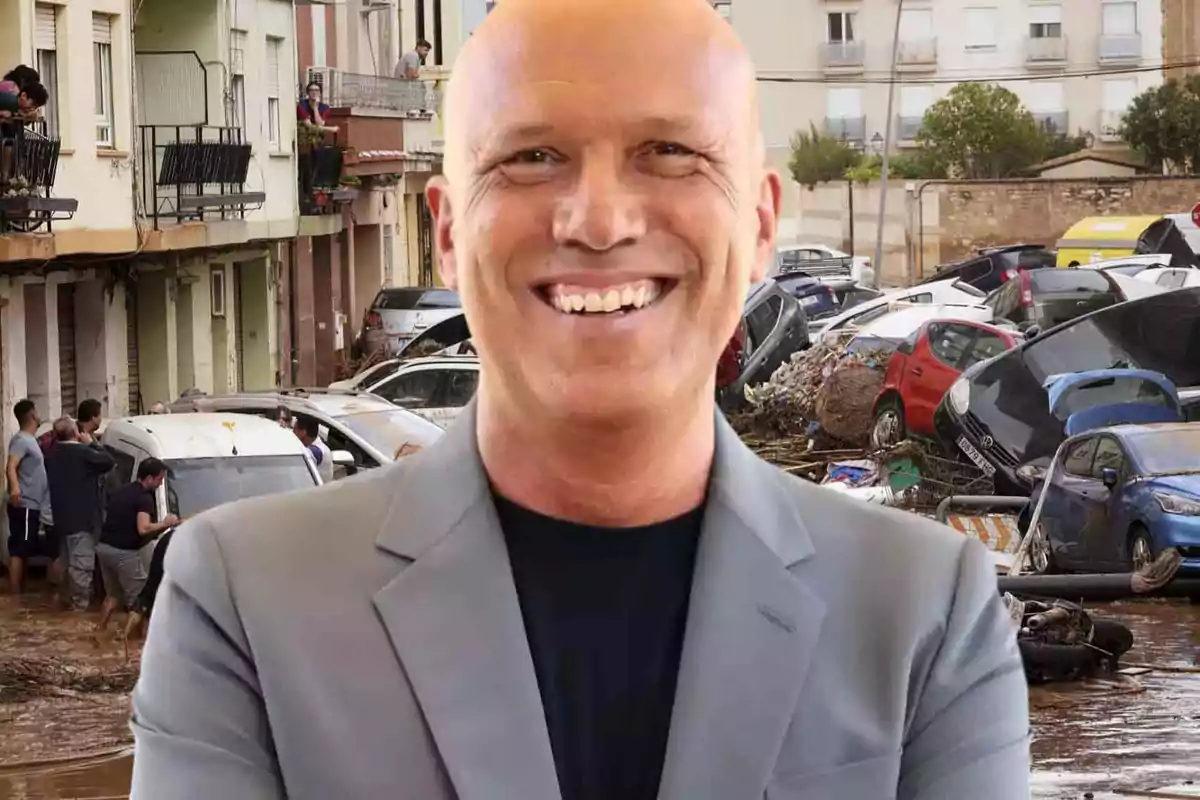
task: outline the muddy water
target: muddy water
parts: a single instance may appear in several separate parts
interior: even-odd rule
[[[1173,674],[1158,672],[1127,682],[1035,689],[1030,700],[1034,729],[1034,796],[1040,800],[1063,800],[1082,797],[1084,792],[1117,789],[1147,789],[1200,778],[1200,674]],[[116,800],[127,797],[131,770],[128,700],[124,693],[55,691],[48,696],[10,703],[0,692],[0,800]],[[54,611],[44,599],[28,599],[16,604],[9,596],[0,596],[0,658],[14,653],[58,659],[88,668],[119,669],[127,665],[123,647],[112,638],[97,638],[90,627],[96,615],[81,616]],[[1126,603],[1106,606],[1102,613],[1132,626],[1138,644],[1127,660],[1170,666],[1200,666],[1200,604]],[[128,657],[136,664],[136,649]]]
[[[1035,797],[1046,800],[1082,797],[1085,791],[1149,789],[1200,779],[1200,674],[1175,674],[1157,672],[1137,677],[1133,685],[1121,683],[1034,689],[1030,700],[1034,727]],[[1125,661],[1180,667],[1200,667],[1200,605],[1154,602],[1114,603],[1095,610],[1099,614],[1122,622],[1133,629],[1136,645]]]

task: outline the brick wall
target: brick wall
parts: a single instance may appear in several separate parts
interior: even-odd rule
[[[920,205],[927,209],[934,193],[937,210],[937,259],[943,263],[963,256],[981,247],[1018,242],[1044,243],[1052,246],[1072,224],[1087,216],[1186,213],[1200,200],[1200,178],[1139,177],[1132,178],[1070,180],[1047,180],[930,184],[922,193]],[[924,272],[932,266],[926,258]],[[932,233],[926,228],[926,239]]]

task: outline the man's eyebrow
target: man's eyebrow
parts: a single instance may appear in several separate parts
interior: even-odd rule
[[[479,149],[484,149],[500,147],[512,143],[521,143],[537,140],[551,133],[555,130],[553,125],[546,123],[529,123],[493,128],[482,138]]]

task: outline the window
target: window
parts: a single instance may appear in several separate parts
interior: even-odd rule
[[[267,126],[268,140],[274,150],[278,150],[281,145],[281,125],[280,100],[282,39],[267,36],[266,43]],[[320,6],[317,10],[323,10]]]
[[[104,14],[93,14],[94,105],[96,138],[96,145],[109,148],[114,147],[113,79],[112,17]]]
[[[1021,282],[1017,280],[1010,280],[985,300],[985,304],[992,307],[995,317],[1001,319],[1009,319],[1013,321],[1018,321],[1021,304]]]
[[[995,334],[981,331],[969,358],[968,362],[964,365],[964,369],[974,364],[994,357],[1006,352],[1009,348],[1008,341]]]
[[[1090,477],[1093,458],[1097,448],[1098,440],[1093,437],[1075,442],[1068,447],[1063,459],[1063,468],[1068,474],[1078,477]]]
[[[246,32],[235,30],[231,32],[232,37],[230,62],[230,90],[227,98],[228,108],[227,124],[240,130],[243,142],[247,139],[245,104],[245,66]]]
[[[1183,270],[1167,270],[1156,279],[1155,283],[1159,286],[1169,289],[1181,288],[1184,284],[1187,276]]]
[[[1029,10],[1030,17],[1029,30],[1029,36],[1034,39],[1047,38],[1062,38],[1062,6],[1055,4],[1047,4],[1045,5],[1032,5]]]
[[[827,101],[828,117],[836,119],[855,119],[863,117],[861,89],[857,88],[845,88],[840,87],[827,89]]]
[[[135,460],[133,456],[106,444],[105,449],[114,460],[116,466],[107,474],[105,482],[105,488],[108,494],[111,494],[132,481],[134,472]]]
[[[751,311],[747,318],[752,346],[751,350],[755,351],[762,346],[774,329],[779,319],[782,308],[782,301],[778,295],[771,295]]]
[[[912,42],[922,42],[933,38],[933,14],[932,9],[905,9],[901,10],[900,27],[901,41]]]
[[[1108,79],[1103,82],[1102,96],[1103,110],[1110,112],[1125,112],[1138,93],[1138,84],[1136,78],[1119,78],[1115,79]]]
[[[933,295],[929,291],[909,296],[903,298],[905,302],[918,303],[924,303],[928,304],[933,302]]]
[[[440,370],[426,369],[398,376],[385,384],[376,388],[374,393],[403,408],[410,409],[417,409],[430,407],[436,395],[440,380]]]
[[[828,16],[828,42],[833,43],[848,43],[856,41],[854,33],[856,16],[855,12],[830,12]]]
[[[1102,30],[1104,35],[1117,36],[1132,36],[1138,34],[1137,13],[1137,2],[1109,2],[1102,5]]]
[[[907,119],[922,120],[928,109],[933,105],[935,96],[934,87],[930,85],[910,85],[900,87],[900,117]]]
[[[1097,447],[1092,472],[1092,478],[1102,479],[1104,469],[1108,468],[1113,469],[1120,473],[1124,462],[1124,455],[1120,444],[1114,439],[1110,437],[1101,437]]]
[[[1031,82],[1026,87],[1025,107],[1034,114],[1058,113],[1065,109],[1064,87],[1062,82]]]
[[[998,16],[997,9],[993,7],[974,7],[965,9],[964,42],[965,50],[994,50],[997,44]]]
[[[304,457],[300,455],[244,456],[213,458],[175,459],[166,461],[169,471],[167,482],[169,491],[171,512],[183,517],[189,517],[237,499],[275,494],[312,487],[316,484]]]
[[[936,357],[947,365],[956,366],[967,352],[970,347],[973,336],[973,330],[967,326],[948,324],[938,324],[929,327],[930,349]]]
[[[41,81],[47,90],[49,97],[47,104],[43,109],[46,136],[58,137],[60,128],[58,106],[57,41],[57,7],[38,3],[35,7],[35,33],[36,61],[35,66],[41,77]]]
[[[473,397],[477,389],[479,373],[475,370],[451,370],[447,372],[446,386],[443,401],[443,405],[449,408],[458,408],[466,405]]]

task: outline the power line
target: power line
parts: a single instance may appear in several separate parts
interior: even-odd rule
[[[1025,73],[1009,75],[979,76],[975,75],[959,77],[940,75],[925,77],[917,75],[896,77],[895,83],[921,85],[939,84],[1027,82],[1122,75],[1157,72],[1195,67],[1200,67],[1200,57],[1174,62],[1166,62],[1152,66],[1122,67],[1069,71],[1059,71],[1034,74]],[[756,79],[763,83],[794,83],[828,85],[834,84],[845,85],[879,84],[888,85],[894,81],[889,77],[870,77],[865,75],[841,77],[824,75],[818,76],[760,76]]]

